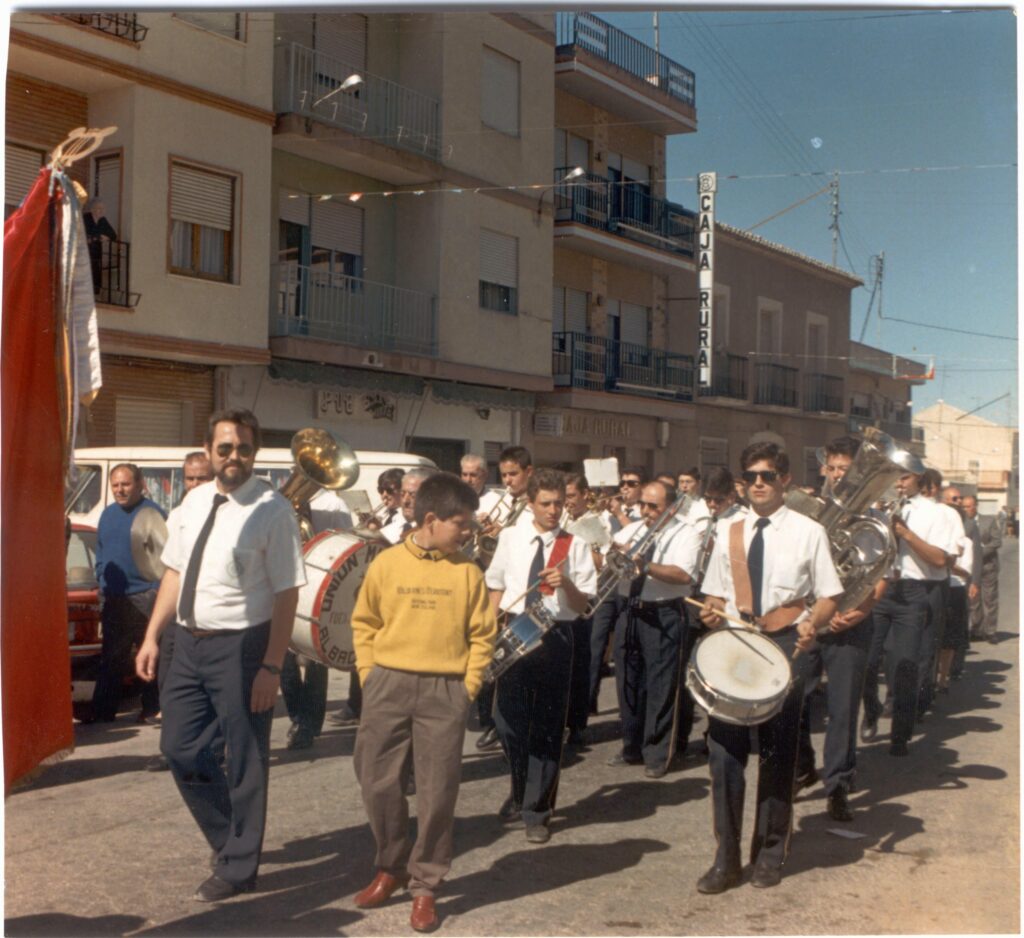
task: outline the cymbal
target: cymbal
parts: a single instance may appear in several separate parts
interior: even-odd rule
[[[168,534],[165,521],[159,511],[145,506],[137,512],[132,522],[130,533],[131,554],[134,564],[142,577],[153,581],[161,579],[166,568],[160,559]]]

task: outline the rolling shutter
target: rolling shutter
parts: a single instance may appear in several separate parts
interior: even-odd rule
[[[308,226],[310,222],[310,203],[309,196],[282,189],[279,194],[279,220],[289,222],[304,226]]]
[[[568,134],[568,161],[566,165],[573,167],[580,167],[586,171],[589,170],[589,143],[586,139],[573,134]]]
[[[565,302],[565,313],[566,331],[578,333],[585,333],[587,320],[587,292],[567,288]]]
[[[95,159],[94,195],[102,201],[107,219],[117,232],[121,227],[120,210],[121,178],[121,160],[119,155],[102,157]]]
[[[315,50],[356,72],[363,72],[366,68],[366,45],[367,17],[361,14],[315,14]]]
[[[363,210],[355,206],[331,202],[313,204],[312,212],[311,235],[313,248],[324,248],[356,256],[363,256]]]
[[[233,226],[234,204],[234,180],[230,177],[199,170],[175,162],[172,166],[171,187],[171,215],[173,219],[231,232]]]
[[[115,408],[115,442],[119,445],[129,444],[150,445],[170,445],[177,446],[187,442],[183,437],[184,407],[182,401],[170,401],[117,396]]]
[[[481,121],[488,126],[513,136],[517,136],[519,132],[519,62],[494,50],[484,47],[482,61],[481,88]]]
[[[177,17],[207,30],[232,39],[242,39],[240,14],[234,13],[192,12],[177,12]]]
[[[622,157],[622,171],[624,176],[631,180],[646,183],[649,181],[649,167],[637,161],[631,159],[627,157]]]
[[[11,144],[5,144],[5,204],[18,206],[28,194],[43,164],[43,152]]]
[[[517,288],[518,252],[518,238],[502,234],[481,228],[480,237],[480,280],[486,282],[513,288]]]
[[[644,346],[648,346],[648,308],[634,304],[621,303],[621,331],[620,336],[622,341]]]

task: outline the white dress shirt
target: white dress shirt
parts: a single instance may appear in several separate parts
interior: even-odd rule
[[[296,515],[288,501],[263,480],[253,476],[237,489],[227,495],[227,501],[219,507],[204,551],[197,581],[193,616],[186,620],[177,619],[187,626],[209,629],[244,629],[270,620],[275,594],[307,583]],[[168,521],[168,537],[161,558],[165,565],[179,573],[183,582],[194,546],[211,510],[214,496],[219,493],[216,482],[212,481],[193,489]]]
[[[476,514],[489,515],[502,498],[503,492],[500,490],[489,489],[485,488],[483,492],[479,495],[479,506]]]
[[[310,520],[316,533],[331,530],[349,530],[354,526],[348,507],[337,492],[326,489],[321,489],[309,500]]]
[[[380,529],[379,533],[393,545],[398,543],[402,540],[402,536],[405,531],[406,520],[400,509],[392,521]],[[410,522],[413,530],[415,527],[415,522]]]
[[[491,590],[503,590],[501,609],[512,614],[522,613],[525,608],[525,593],[530,585],[528,578],[537,547],[535,539],[540,538],[544,548],[544,562],[547,567],[559,529],[543,532],[537,530],[531,519],[530,525],[517,524],[501,532],[494,556],[485,574],[486,586]],[[573,537],[562,573],[589,599],[596,595],[597,575],[589,547],[582,539]],[[569,605],[564,589],[558,587],[553,594],[541,596],[545,607],[557,621],[572,621],[581,614]]]
[[[960,553],[955,566],[966,571],[970,574],[973,566],[975,552],[973,540],[965,534],[959,541]],[[971,575],[963,576],[951,570],[950,574],[951,586],[967,587],[971,581]]]
[[[651,559],[652,563],[679,567],[692,578],[696,575],[696,571],[701,538],[697,528],[693,525],[671,520],[656,537],[654,553]],[[682,598],[690,594],[691,584],[668,583],[649,575],[645,579],[639,598],[642,602],[657,602]],[[643,520],[632,522],[615,536],[615,542],[623,547],[639,542],[649,529]],[[619,594],[628,598],[632,581],[625,579],[619,582]]]
[[[800,599],[812,602],[820,598],[832,598],[842,595],[844,589],[833,563],[827,535],[822,525],[802,514],[783,506],[769,517],[769,524],[763,529],[764,559],[761,589],[761,609],[764,614],[784,604]],[[729,555],[732,524],[743,523],[744,551],[748,551],[755,532],[755,524],[760,516],[749,510],[741,519],[730,519],[731,523],[719,524],[714,548],[702,589],[706,595],[726,599],[726,614],[739,617]]]
[[[706,502],[701,496],[691,501],[685,514],[677,516],[688,523],[700,525],[701,521],[710,517],[711,513]]]
[[[904,524],[925,543],[938,548],[949,556],[956,556],[959,551],[959,539],[963,534],[963,525],[955,510],[918,493],[907,502],[901,513]],[[900,578],[918,580],[945,580],[948,576],[948,567],[931,564],[920,557],[905,540],[899,539],[895,568]]]

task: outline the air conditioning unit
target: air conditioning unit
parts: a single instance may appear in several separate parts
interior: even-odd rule
[[[378,352],[372,352],[372,351],[365,354],[362,360],[362,365],[369,367],[383,368],[384,366],[383,356]]]

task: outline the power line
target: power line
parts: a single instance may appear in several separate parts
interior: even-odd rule
[[[885,316],[880,316],[882,320],[888,322],[897,322],[932,329],[977,337],[1003,340],[1017,342],[1019,338],[1016,336],[998,335],[975,331],[966,330],[943,326],[932,323],[928,323],[913,321],[895,317]]]

